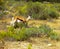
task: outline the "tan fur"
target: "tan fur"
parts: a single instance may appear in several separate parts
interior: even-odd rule
[[[14,19],[16,20],[18,18],[24,21],[25,22],[29,20],[30,19],[23,16],[15,16]]]
[[[17,19],[18,18],[24,21],[26,21],[26,18],[22,16],[15,16],[14,19]]]

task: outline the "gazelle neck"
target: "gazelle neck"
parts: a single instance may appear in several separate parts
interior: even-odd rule
[[[14,19],[14,17],[12,17],[12,22]]]
[[[29,15],[26,20],[27,21],[31,19],[31,17]]]

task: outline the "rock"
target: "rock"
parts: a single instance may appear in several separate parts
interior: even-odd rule
[[[49,43],[48,45],[49,47],[53,45]]]

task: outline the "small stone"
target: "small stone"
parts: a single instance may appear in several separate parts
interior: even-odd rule
[[[52,44],[48,44],[48,46],[52,46]]]

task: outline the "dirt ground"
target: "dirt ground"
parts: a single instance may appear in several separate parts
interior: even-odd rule
[[[43,24],[46,24],[50,26],[53,30],[59,34],[60,34],[60,19],[56,19],[52,20],[33,20],[29,21],[28,25],[29,24],[31,26],[38,27]]]
[[[5,48],[3,49],[28,49],[28,46],[31,44],[30,48],[31,46],[31,49],[60,49],[60,41],[55,41],[45,38],[31,38],[30,41],[12,41],[14,42],[10,41],[6,41],[5,44]]]

